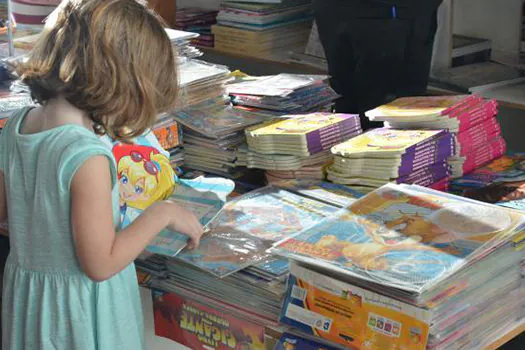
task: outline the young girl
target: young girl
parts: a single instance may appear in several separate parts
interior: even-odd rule
[[[9,221],[11,252],[5,267],[2,305],[3,335],[3,350],[32,349],[55,350],[127,350],[144,349],[142,315],[133,261],[157,233],[167,228],[189,235],[193,246],[197,246],[203,230],[196,218],[184,209],[170,202],[160,202],[152,205],[129,226],[117,233],[115,228],[119,218],[119,190],[115,159],[96,134],[105,134],[124,142],[139,135],[152,126],[157,114],[171,109],[176,99],[176,63],[170,41],[155,16],[135,0],[66,0],[55,11],[27,62],[20,65],[19,74],[42,107],[22,110],[10,119],[0,138],[0,219]]]

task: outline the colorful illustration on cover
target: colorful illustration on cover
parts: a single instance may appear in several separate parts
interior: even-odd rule
[[[432,135],[427,131],[410,130],[406,130],[400,131],[401,130],[383,129],[379,129],[367,134],[369,138],[368,147],[374,147],[380,149],[396,149],[406,147],[418,143]]]
[[[224,276],[260,261],[268,256],[267,249],[275,242],[295,234],[311,226],[337,211],[335,207],[306,198],[272,186],[269,186],[237,198],[233,201],[227,204],[210,225],[210,233],[202,240],[199,248],[192,251],[184,252],[177,257],[219,276]]]
[[[277,135],[288,134],[303,134],[334,125],[336,125],[344,121],[349,118],[349,115],[342,115],[323,113],[316,113],[302,116],[289,116],[289,119],[277,121],[270,123],[254,127],[248,130],[253,136],[279,134]]]
[[[156,201],[167,199],[172,194],[178,180],[174,171],[170,165],[169,153],[163,149],[153,132],[149,131],[136,139],[132,143],[128,144],[113,141],[106,135],[101,137],[101,141],[105,143],[111,150],[115,158],[117,166],[117,178],[119,183],[121,220],[122,227],[126,227],[138,217],[142,211]]]
[[[155,202],[169,198],[175,187],[175,176],[170,164],[169,158],[162,154],[154,147],[132,144],[127,144],[117,143],[113,148],[113,152],[117,165],[117,177],[119,182],[120,194],[120,205],[122,217],[125,217],[128,207],[140,210],[142,211]]]
[[[465,196],[473,199],[496,204],[516,209],[525,210],[525,153],[517,153],[504,156],[494,161],[488,165],[469,174],[460,179],[455,180],[452,184],[453,189]]]
[[[439,113],[465,100],[466,96],[436,96],[432,97],[407,97],[398,99],[388,104],[378,107],[377,111],[386,116],[395,116],[399,115],[404,116],[417,116],[423,114],[432,114]]]
[[[279,340],[274,350],[336,350],[337,348],[323,344],[319,342],[315,341],[287,333],[284,333]]]
[[[155,334],[172,340],[192,349],[203,350],[213,349],[218,350],[264,350],[264,327],[216,310],[210,307],[173,293],[154,292],[153,299],[155,326]]]
[[[411,190],[393,185],[387,185],[357,201],[351,206],[317,225],[277,244],[278,253],[289,256],[291,255],[338,268],[363,278],[393,285],[403,289],[418,291],[429,283],[438,279],[465,262],[469,255],[486,242],[512,232],[521,221],[519,215],[497,208],[465,202],[455,198]]]
[[[367,152],[390,153],[391,150],[398,151],[402,151],[426,141],[430,141],[434,138],[445,134],[441,131],[435,130],[399,130],[393,129],[381,128],[372,130],[366,133],[351,139],[332,148],[332,153],[344,156],[350,156],[357,153]]]

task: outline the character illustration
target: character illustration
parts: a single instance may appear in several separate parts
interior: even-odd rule
[[[379,129],[379,132],[373,132],[369,134],[370,142],[366,145],[369,147],[375,147],[375,148],[388,150],[389,149],[396,149],[407,146],[411,141],[421,139],[425,132],[421,131],[417,131],[405,130],[401,132],[397,130],[393,131]]]
[[[171,195],[175,187],[175,176],[168,157],[160,153],[157,149],[152,147],[132,144],[118,144],[114,146],[113,151],[117,164],[117,173],[120,191],[120,202],[121,212],[124,216],[128,208],[143,210],[155,202],[166,199]]]
[[[491,177],[495,175],[490,181],[489,185],[483,188],[468,190],[465,192],[465,196],[478,200],[490,203],[507,202],[520,200],[525,198],[525,159],[514,159],[511,157],[503,157],[493,162],[478,173]]]

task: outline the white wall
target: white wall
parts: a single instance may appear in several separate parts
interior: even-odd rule
[[[519,46],[521,34],[521,11],[523,0],[454,0],[453,17],[454,33],[470,36],[484,38],[492,40],[493,54],[493,59],[500,60],[511,63],[516,63],[519,51]]]

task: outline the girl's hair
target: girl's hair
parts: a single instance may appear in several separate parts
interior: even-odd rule
[[[155,202],[167,199],[172,193],[175,186],[175,182],[174,171],[171,167],[169,159],[165,156],[159,153],[155,154],[153,152],[149,154],[149,161],[152,162],[157,169],[156,176],[147,171],[144,161],[133,160],[132,156],[125,156],[120,159],[118,163],[118,170],[119,178],[124,172],[127,176],[129,181],[134,185],[143,180],[143,194],[150,198],[127,203],[128,206],[139,209],[144,210]]]
[[[22,81],[28,85],[35,100],[42,104],[53,98],[63,96],[68,102],[87,113],[94,123],[96,133],[101,134],[107,133],[113,139],[127,141],[144,133],[155,121],[157,114],[167,112],[174,107],[178,90],[176,56],[167,34],[157,16],[142,3],[136,0],[64,0],[48,20],[45,28],[26,62],[20,64],[17,69]]]

